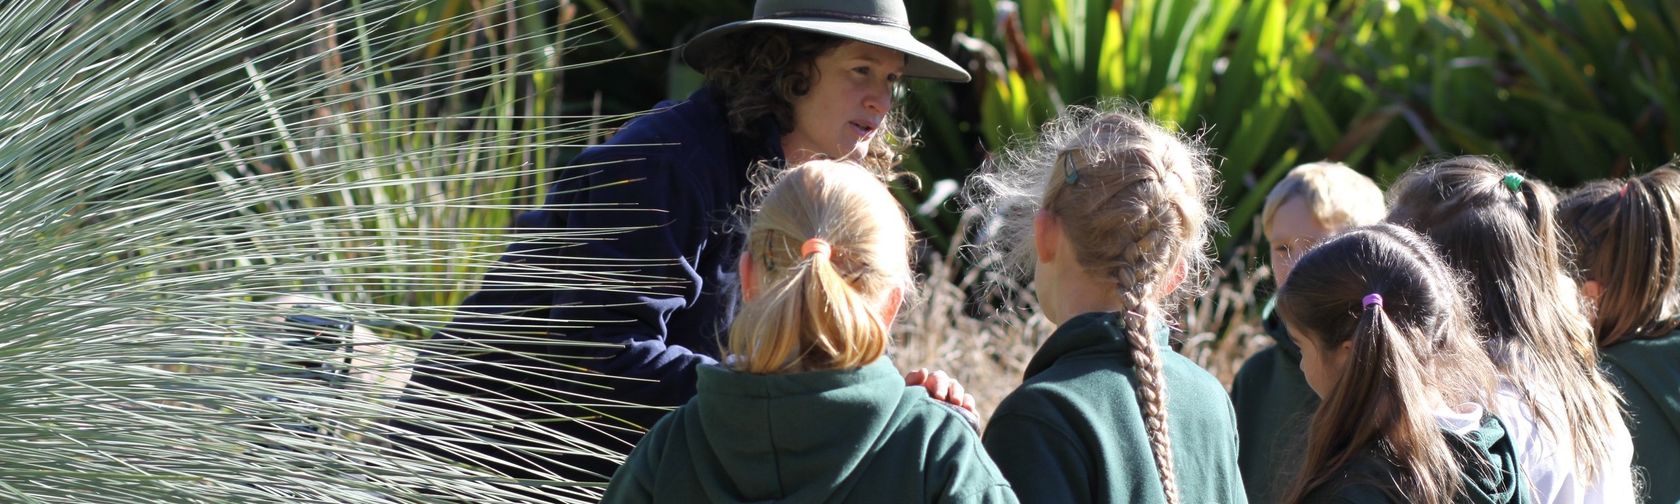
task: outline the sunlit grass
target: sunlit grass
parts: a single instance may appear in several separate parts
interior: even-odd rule
[[[561,65],[556,54],[603,25],[578,19],[550,30],[511,30],[528,16],[554,16],[530,1],[405,23],[434,6],[418,1],[323,2],[315,9],[292,1],[154,1],[101,3],[12,2],[0,10],[0,198],[0,478],[0,499],[18,502],[468,502],[589,501],[601,482],[517,481],[436,453],[383,442],[394,419],[422,426],[458,418],[473,405],[450,393],[412,389],[453,409],[397,407],[413,355],[435,345],[425,338],[455,315],[455,306],[515,240],[544,240],[561,246],[612,237],[616,230],[537,229],[514,236],[507,231],[511,214],[536,208],[548,182],[612,166],[560,167],[553,161],[563,147],[589,144],[623,118],[558,116],[557,75],[583,61]],[[667,281],[637,275],[636,264],[602,265],[580,258],[516,282],[556,289],[650,289]],[[510,449],[547,453],[596,449],[561,438],[506,441]],[[450,433],[416,441],[447,448]]]

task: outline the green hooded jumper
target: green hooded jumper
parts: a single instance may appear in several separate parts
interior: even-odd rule
[[[922,387],[908,387],[890,360],[884,357],[858,370],[769,375],[738,373],[716,365],[699,367],[698,396],[657,423],[613,476],[604,503],[695,502],[738,503],[775,501],[804,503],[1017,502],[1012,491],[984,451],[971,425],[954,407],[931,399]]]
[[[1249,500],[1253,502],[1276,502],[1296,475],[1311,417],[1320,403],[1318,396],[1309,386],[1300,368],[1301,349],[1290,337],[1284,325],[1271,310],[1274,303],[1269,301],[1263,325],[1276,344],[1257,353],[1247,360],[1234,378],[1231,394],[1240,442],[1238,463]]]
[[[1474,504],[1527,504],[1532,501],[1531,490],[1525,483],[1511,439],[1502,424],[1493,415],[1483,415],[1478,428],[1462,436],[1442,430],[1461,465],[1471,468],[1461,478],[1462,490],[1455,502]],[[1392,493],[1394,465],[1370,450],[1363,455],[1355,458],[1345,467],[1340,477],[1309,492],[1301,501],[1305,504],[1326,504],[1405,503]]]
[[[1601,354],[1603,367],[1611,379],[1620,389],[1627,403],[1627,411],[1632,420],[1630,427],[1634,449],[1634,465],[1644,476],[1645,502],[1666,504],[1680,502],[1680,442],[1680,331],[1660,338],[1626,341],[1606,348]]]
[[[1029,363],[1023,385],[1003,400],[990,420],[984,438],[986,447],[1023,502],[1165,503],[1165,499],[1136,393],[1139,386],[1122,320],[1115,313],[1087,313],[1065,322],[1050,336]],[[1213,376],[1167,346],[1165,325],[1154,324],[1165,378],[1168,423],[1180,501],[1186,503],[1220,503],[1247,502],[1237,470],[1237,439],[1232,409],[1221,384]]]

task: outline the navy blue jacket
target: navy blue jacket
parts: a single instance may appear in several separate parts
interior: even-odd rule
[[[680,103],[661,103],[653,112],[630,122],[605,144],[587,149],[556,175],[543,209],[518,215],[514,232],[565,230],[565,239],[531,239],[509,246],[499,265],[485,275],[482,290],[468,297],[452,325],[436,338],[456,358],[433,360],[466,368],[470,373],[453,374],[421,363],[414,381],[480,396],[524,401],[499,408],[529,419],[584,418],[593,424],[557,423],[556,431],[625,454],[667,410],[685,403],[696,394],[697,367],[714,363],[739,299],[736,266],[745,239],[736,215],[749,184],[748,169],[762,161],[780,163],[780,135],[768,120],[753,136],[731,134],[722,97],[704,88]],[[559,404],[538,388],[639,405],[579,407]],[[598,460],[561,460],[555,466],[585,466],[578,479],[606,481],[614,467]],[[599,282],[630,279],[649,285],[601,288]]]

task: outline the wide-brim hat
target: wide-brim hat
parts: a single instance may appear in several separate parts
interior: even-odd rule
[[[746,29],[766,27],[811,32],[875,45],[899,51],[909,56],[903,74],[907,77],[963,82],[971,80],[968,72],[940,52],[920,42],[912,35],[903,0],[760,0],[755,5],[753,19],[730,23],[705,31],[688,42],[681,50],[682,59],[690,66],[702,71],[706,55],[720,50],[727,35]]]

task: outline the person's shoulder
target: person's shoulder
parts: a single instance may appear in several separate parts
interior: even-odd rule
[[[1129,377],[1134,371],[1131,366],[1117,359],[1087,359],[1061,359],[1027,379],[1000,402],[996,413],[1015,412],[1058,412],[1081,409],[1081,404],[1089,401],[1094,391],[1107,391],[1103,395],[1126,389]]]
[[[1244,384],[1256,380],[1260,380],[1269,375],[1278,367],[1278,356],[1281,351],[1278,346],[1274,344],[1263,349],[1251,355],[1243,362],[1235,376],[1233,383],[1233,388],[1240,388]]]
[[[985,455],[978,424],[978,418],[954,405],[930,397],[922,387],[910,386],[903,390],[899,404],[904,413],[898,416],[898,424],[895,429],[900,434],[909,433],[914,442],[929,458],[929,464],[966,464],[990,461]],[[1004,481],[992,464],[983,464],[990,479],[1000,484]]]
[[[1065,439],[1071,442],[1087,438],[1092,432],[1113,429],[1139,416],[1135,386],[1135,369],[1118,359],[1110,360],[1111,365],[1101,364],[1092,359],[1080,360],[1064,360],[1036,374],[1004,398],[993,411],[987,426],[987,437],[1013,431],[1031,430],[1051,438]]]
[[[1177,416],[1189,422],[1185,426],[1195,425],[1194,429],[1219,437],[1226,434],[1234,435],[1236,430],[1234,406],[1224,385],[1210,373],[1185,357],[1174,352],[1163,352],[1168,403],[1171,415]]]
[[[1057,458],[1064,456],[1089,457],[1087,450],[1095,446],[1085,434],[1091,432],[1091,423],[1101,420],[1083,412],[1077,403],[1054,390],[1023,388],[1013,392],[1000,403],[989,418],[983,438],[987,450],[1000,466],[1020,467],[1046,456]],[[1116,426],[1104,425],[1111,429]],[[1045,455],[1052,453],[1063,455]]]
[[[664,472],[660,469],[670,463],[683,464],[691,458],[689,454],[695,448],[688,445],[689,436],[684,433],[692,425],[699,425],[697,398],[664,416],[653,425],[637,443],[624,464],[641,478]]]
[[[1365,483],[1350,483],[1321,487],[1309,493],[1300,500],[1305,504],[1376,504],[1394,502],[1382,490],[1373,484]]]
[[[1394,477],[1395,467],[1367,452],[1353,459],[1342,468],[1341,474],[1310,492],[1301,500],[1305,503],[1382,503],[1395,502],[1394,498],[1388,493],[1382,483],[1393,481]]]
[[[1218,379],[1205,369],[1188,358],[1176,352],[1162,351],[1163,368],[1168,380],[1168,386],[1182,390],[1186,390],[1196,394],[1203,394],[1208,393],[1215,394],[1223,402],[1225,390],[1224,386]]]
[[[972,419],[960,408],[947,402],[931,398],[925,389],[919,386],[907,386],[902,389],[899,402],[901,423],[919,425],[929,429],[929,433],[942,433],[956,435],[974,435],[977,431],[977,418]]]
[[[1001,419],[1009,419],[1013,421],[1024,421],[1046,427],[1052,427],[1064,430],[1072,429],[1067,423],[1068,412],[1078,410],[1079,390],[1065,382],[1042,379],[1046,377],[1041,373],[1012,391],[1001,400],[993,412],[990,423],[994,425]]]
[[[697,396],[663,416],[647,431],[643,438],[644,442],[651,440],[655,444],[664,442],[671,438],[682,438],[681,433],[691,425],[699,425],[700,408],[699,404],[700,398]]]
[[[1664,387],[1674,382],[1672,375],[1665,372],[1675,360],[1680,359],[1680,331],[1662,337],[1623,341],[1600,350],[1600,361],[1599,366],[1617,386],[1624,388],[1640,385]]]
[[[590,147],[579,154],[574,162],[599,162],[630,158],[666,157],[683,160],[693,157],[697,150],[720,148],[730,140],[730,131],[726,114],[697,95],[689,99],[678,101],[665,101],[631,119],[616,131],[602,144]]]
[[[677,101],[664,101],[629,121],[609,139],[608,144],[626,144],[678,140],[691,136],[703,136],[726,133],[728,120],[724,112],[708,105],[705,100],[693,98]]]
[[[1680,355],[1680,330],[1661,337],[1645,339],[1636,339],[1620,342],[1605,348],[1600,352],[1607,361],[1636,361],[1654,359],[1666,359]]]

